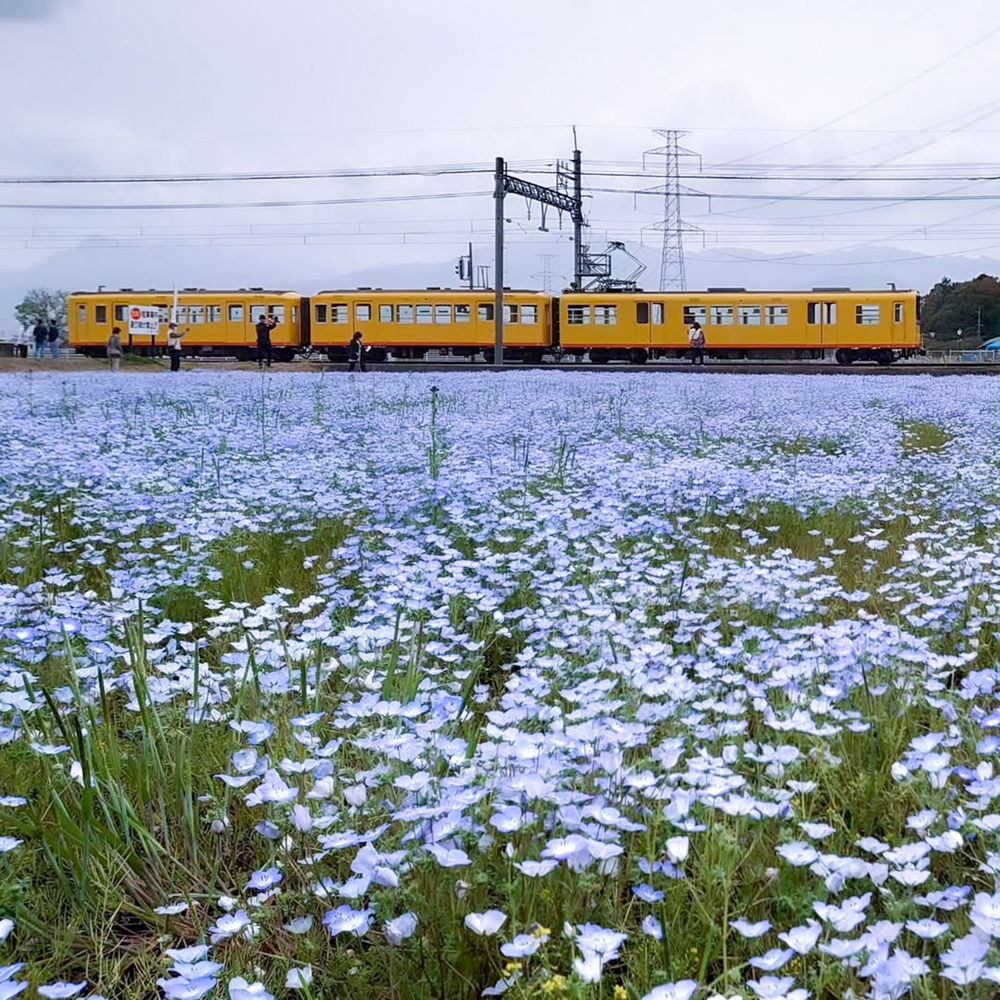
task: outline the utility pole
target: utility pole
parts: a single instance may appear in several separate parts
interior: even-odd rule
[[[583,250],[582,241],[583,219],[582,210],[574,215],[574,270],[573,289],[579,292],[583,287],[582,281],[583,271]],[[577,203],[582,206],[582,155],[580,149],[573,149],[573,196]]]

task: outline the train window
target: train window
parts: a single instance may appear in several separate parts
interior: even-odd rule
[[[416,306],[416,322],[419,324],[430,324],[433,320],[433,307],[428,304],[421,304]]]
[[[371,305],[367,303],[358,303],[355,308],[356,318],[357,322],[368,322],[371,320],[372,310]]]
[[[570,325],[589,325],[590,321],[590,306],[570,305],[567,309],[567,323]]]
[[[595,325],[617,325],[617,305],[599,305],[594,307],[594,319]]]
[[[636,302],[636,324],[648,324],[649,320],[649,303],[645,302]]]
[[[905,318],[904,303],[902,302],[894,302],[894,322],[898,324],[903,323]]]
[[[172,317],[172,321],[179,324],[183,324],[188,322],[188,307],[184,305],[170,307],[170,312]],[[160,322],[167,322],[165,316]],[[161,307],[162,310],[167,307]]]
[[[807,323],[814,326],[820,322],[820,303],[816,302],[809,302],[807,308]]]
[[[414,306],[409,304],[404,305],[397,305],[396,312],[396,316],[397,322],[401,323],[412,324],[414,321]]]
[[[242,304],[230,304],[228,308],[228,316],[229,322],[243,322],[244,318],[244,308]]]
[[[190,324],[203,324],[205,321],[204,306],[200,305],[191,305],[189,309]]]
[[[761,306],[740,306],[738,309],[738,325],[761,325]]]
[[[95,323],[102,324],[107,324],[107,306],[99,304],[95,306]]]
[[[494,305],[491,303],[480,303],[478,306],[478,320],[481,322],[492,322],[494,318]]]
[[[880,306],[877,304],[860,304],[856,306],[856,325],[877,325],[880,321]]]
[[[823,305],[823,320],[825,325],[836,325],[837,321],[837,302],[825,302]]]
[[[86,324],[86,303],[78,303],[77,314],[77,322],[80,324]]]
[[[705,306],[688,305],[684,307],[683,318],[685,326],[691,326],[694,322],[698,322],[702,327],[707,323],[707,310]],[[654,309],[654,323],[658,321],[655,318],[655,306]],[[660,306],[662,311],[662,304],[654,304]]]
[[[156,307],[158,310],[158,320],[161,325],[166,323],[171,320],[172,316],[171,309],[167,306],[159,303]]]
[[[318,323],[327,323],[327,305],[324,303],[316,303],[314,312],[315,316],[315,322]]]
[[[269,312],[277,321],[277,325],[283,325],[286,320],[286,310],[283,304],[269,306]]]
[[[504,305],[504,324],[517,324],[519,310],[518,305],[513,304],[511,305]]]
[[[250,322],[255,325],[258,322],[265,316],[267,311],[266,306],[262,305],[252,305],[250,308]]]
[[[530,304],[521,306],[521,323],[524,325],[537,325],[537,314],[538,306]]]
[[[455,323],[466,323],[470,322],[471,316],[471,309],[469,305],[465,304],[455,305]]]
[[[212,305],[207,307],[207,322],[212,323],[217,323],[221,322],[222,312],[221,306],[217,305]]]
[[[392,305],[382,304],[379,307],[379,321],[383,323],[391,323],[393,320],[393,309]]]
[[[733,325],[734,314],[734,310],[732,306],[711,306],[711,323],[714,325]]]
[[[298,310],[296,306],[292,306],[291,313],[291,319],[293,324],[297,323],[298,318],[297,314]]]
[[[450,324],[452,320],[451,306],[447,304],[439,304],[435,306],[435,322],[439,324]]]
[[[777,325],[788,326],[788,307],[784,305],[772,305],[765,308],[765,323],[768,325]]]
[[[330,322],[333,324],[340,324],[345,325],[349,323],[349,307],[347,303],[330,304]]]
[[[126,321],[126,306],[122,305],[114,305],[114,320],[117,322],[122,322]]]
[[[663,302],[654,302],[652,305],[652,321],[653,325],[664,325],[664,315],[665,311]]]

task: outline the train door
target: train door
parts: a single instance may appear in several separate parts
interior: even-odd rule
[[[897,344],[904,343],[906,339],[906,326],[905,303],[902,301],[894,301],[892,305],[891,320],[890,341],[893,345]]]
[[[635,332],[634,339],[636,344],[648,346],[652,341],[652,336],[650,318],[650,303],[647,301],[637,301],[635,304]]]
[[[228,301],[225,306],[225,310],[223,318],[224,333],[223,340],[226,345],[241,345],[247,343],[246,326],[246,307],[243,301]]]
[[[838,320],[837,301],[808,301],[807,309],[806,346],[820,348],[837,341],[836,329]]]

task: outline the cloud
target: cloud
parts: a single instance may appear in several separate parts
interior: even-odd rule
[[[0,21],[7,20],[42,20],[54,15],[61,7],[65,6],[68,0],[0,0]]]

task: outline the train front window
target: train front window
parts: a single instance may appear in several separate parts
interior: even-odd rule
[[[734,308],[731,306],[713,306],[711,309],[711,323],[714,325],[733,325],[734,317]]]
[[[738,321],[739,325],[761,325],[761,306],[740,306],[738,309]]]
[[[589,325],[591,313],[590,306],[578,305],[570,305],[567,309],[567,323],[570,325]]]
[[[773,305],[766,307],[765,314],[765,321],[767,325],[775,325],[788,326],[788,307],[785,305]]]
[[[684,306],[683,315],[684,325],[687,327],[692,325],[696,322],[701,326],[705,325],[707,321],[707,309],[705,306],[693,305]],[[657,303],[660,307],[662,312],[662,304]],[[654,307],[654,318],[655,316],[655,305]],[[661,318],[658,322],[663,322]]]
[[[880,322],[880,306],[877,304],[860,304],[856,306],[856,325],[878,325]]]

